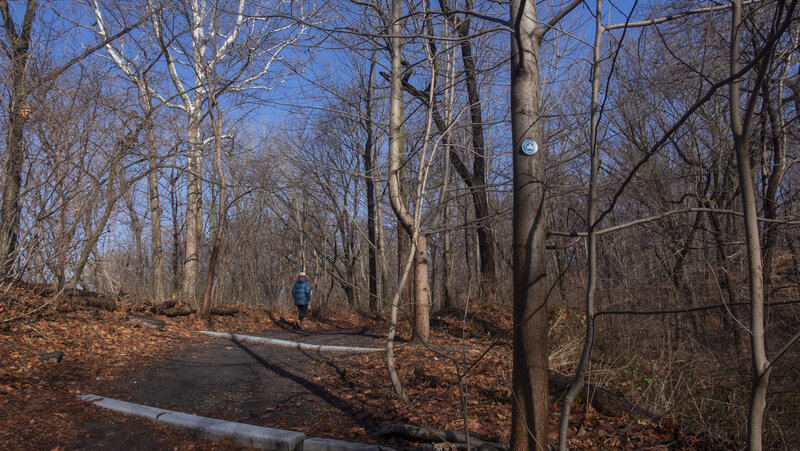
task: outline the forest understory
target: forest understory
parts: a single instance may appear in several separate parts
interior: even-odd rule
[[[0,355],[4,356],[0,371],[0,446],[4,449],[71,449],[90,433],[85,424],[95,416],[113,417],[122,432],[130,427],[127,419],[94,410],[76,396],[100,389],[111,380],[122,381],[131,371],[158,364],[160,358],[189,343],[202,341],[195,332],[209,327],[196,315],[170,317],[155,315],[166,322],[163,331],[137,326],[127,320],[133,310],[147,315],[151,304],[109,299],[93,293],[74,292],[70,297],[53,298],[42,286],[19,286],[8,290],[0,303]],[[675,329],[677,322],[662,318],[640,329],[640,335],[622,337],[625,328],[610,320],[602,329],[589,380],[595,389],[590,408],[582,396],[571,413],[569,446],[573,449],[737,449],[741,440],[741,422],[746,418],[747,376],[736,368],[743,364],[711,340],[720,338],[711,315],[695,318],[707,335],[705,344],[692,331]],[[359,427],[338,419],[336,411],[321,415],[310,434],[371,443],[387,443],[399,448],[413,448],[421,443],[377,436],[380,426],[406,424],[440,430],[463,431],[466,420],[472,437],[495,443],[508,444],[511,416],[511,323],[509,310],[495,304],[476,306],[466,312],[443,313],[433,317],[429,347],[410,344],[411,324],[401,320],[396,365],[410,402],[403,402],[392,393],[383,353],[328,358],[313,377],[339,397],[361,407],[370,421]],[[771,393],[766,441],[782,447],[798,438],[791,428],[780,428],[796,420],[799,390],[793,382],[797,370],[786,364],[776,371]],[[579,351],[580,316],[558,307],[551,314],[551,369],[570,375]],[[292,312],[238,307],[234,315],[213,316],[213,330],[255,334],[285,326]],[[385,337],[386,319],[381,316],[363,317],[318,309],[304,328],[311,331],[347,327],[367,327],[371,333]],[[152,425],[163,447],[238,449],[232,442],[203,442],[183,432]],[[555,441],[565,375],[553,374],[550,381],[551,441]],[[774,324],[791,323],[795,319],[776,308]],[[42,355],[56,351],[64,352],[59,363]],[[657,341],[662,334],[671,344]],[[796,353],[784,360],[796,362]]]

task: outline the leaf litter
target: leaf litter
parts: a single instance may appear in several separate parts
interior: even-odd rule
[[[147,446],[163,449],[243,449],[231,441],[204,442],[184,432],[102,411],[76,399],[78,394],[98,392],[110,381],[122,382],[133,371],[156,363],[187,343],[204,343],[195,331],[207,328],[207,324],[195,316],[167,318],[163,331],[137,327],[125,321],[127,313],[138,306],[118,299],[115,312],[81,306],[71,299],[53,301],[41,295],[41,291],[22,286],[7,290],[0,304],[0,449],[72,449],[90,443],[99,420],[109,427],[147,435]],[[392,391],[383,353],[335,356],[316,363],[311,379],[352,405],[360,406],[357,416],[343,416],[336,406],[327,406],[311,424],[306,435],[372,443],[384,443],[400,448],[412,448],[421,444],[376,436],[381,426],[391,424],[411,424],[434,429],[464,431],[465,415],[470,434],[486,441],[508,444],[511,419],[511,356],[510,337],[503,333],[511,324],[507,313],[498,308],[472,313],[481,320],[462,323],[463,317],[441,315],[433,320],[429,347],[410,344],[410,326],[402,323],[396,354],[397,369],[410,403],[402,402]],[[684,433],[668,417],[656,421],[640,418],[604,416],[578,403],[570,420],[570,449],[652,449],[691,448],[697,437]],[[264,309],[242,308],[236,316],[214,317],[215,330],[254,333],[286,325]],[[308,320],[305,329],[368,326],[370,333],[385,334],[385,318],[365,319],[346,314],[327,313]],[[559,399],[551,399],[550,410],[551,440],[555,441],[560,411]],[[59,363],[38,359],[42,354],[63,350],[63,358]],[[128,444],[138,443],[132,437]]]

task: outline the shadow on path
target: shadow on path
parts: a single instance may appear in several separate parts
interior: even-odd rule
[[[343,392],[317,382],[320,372],[337,372],[339,377],[335,378],[345,390],[351,389],[341,379],[344,369],[325,361],[326,357],[334,355],[326,352],[308,351],[242,342],[234,339],[210,339],[194,341],[181,348],[171,351],[166,358],[109,382],[98,394],[126,401],[193,414],[275,428],[311,432],[318,436],[340,437],[342,431],[361,426],[367,434],[376,430],[381,420],[359,405],[352,403]],[[381,342],[362,329],[353,330],[305,331],[280,330],[262,334],[271,338],[291,339],[312,344],[329,345],[372,346]]]
[[[310,381],[307,377],[296,374],[268,361],[255,352],[245,343],[232,339],[231,341],[244,352],[257,362],[264,368],[270,371],[279,377],[290,380],[306,389],[310,394],[351,417],[352,420],[357,423],[364,423],[369,426],[375,425],[376,419],[368,412],[339,397],[321,385]],[[313,353],[298,350],[288,351],[304,355],[311,361],[318,361],[324,359],[324,356],[317,352]]]

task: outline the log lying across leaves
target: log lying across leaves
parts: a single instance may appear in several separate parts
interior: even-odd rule
[[[159,314],[163,314],[164,310],[175,307],[177,305],[177,301],[173,300],[169,300],[150,306],[148,310],[151,314],[157,315]]]
[[[192,314],[196,312],[196,310],[190,307],[175,307],[171,308],[163,309],[163,314],[168,317],[187,316]]]
[[[410,425],[400,424],[382,426],[377,433],[378,436],[391,436],[419,442],[438,443],[445,442],[462,444],[466,444],[466,435],[462,432],[437,430]],[[507,446],[501,444],[483,441],[470,435],[470,447],[475,449],[486,450],[506,450]]]
[[[615,417],[627,413],[637,416],[653,419],[655,415],[637,406],[621,394],[615,393],[608,390],[597,387],[591,384],[586,384],[579,396],[586,398],[587,387],[590,391],[590,405],[599,412],[604,415]],[[553,371],[549,373],[549,387],[550,395],[560,397],[566,392],[573,377]]]
[[[228,316],[232,316],[239,313],[239,309],[235,307],[211,307],[211,315]]]
[[[196,313],[196,309],[189,307],[175,307],[164,309],[162,313],[168,317],[187,316]],[[211,315],[230,316],[239,313],[239,309],[235,307],[211,307]]]
[[[130,323],[136,326],[160,330],[164,328],[165,323],[163,320],[149,316],[133,313],[129,313],[126,318],[126,322]]]

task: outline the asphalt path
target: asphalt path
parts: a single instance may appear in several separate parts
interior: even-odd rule
[[[334,394],[314,377],[322,371],[341,371],[337,367],[327,364],[324,359],[334,354],[327,352],[313,352],[213,337],[198,334],[197,340],[171,352],[166,358],[115,380],[100,395],[140,404],[192,414],[274,428],[306,432],[316,423],[321,412],[334,408],[349,422],[369,428],[370,420],[369,415],[356,406]],[[381,337],[369,334],[365,329],[323,331],[291,330],[270,331],[260,334],[247,334],[318,345],[335,346],[382,347],[385,343]],[[107,433],[100,436],[90,437],[81,449],[98,449],[118,446],[118,437]],[[141,444],[127,437],[126,449],[152,449],[152,437],[143,437]]]

